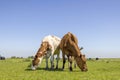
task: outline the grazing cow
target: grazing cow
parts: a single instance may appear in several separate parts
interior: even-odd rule
[[[41,46],[38,50],[33,61],[32,62],[32,67],[31,65],[32,70],[35,70],[41,62],[44,56],[46,59],[46,69],[48,69],[48,59],[51,55],[50,62],[51,60],[51,69],[54,69],[54,55],[57,55],[57,57],[56,70],[58,67],[58,63],[60,51],[60,48],[58,46],[60,43],[61,39],[55,36],[54,36],[48,35],[50,36],[46,36],[42,41]]]
[[[71,33],[69,32],[65,35],[64,36],[61,41],[60,45],[59,45],[62,51],[63,62],[63,66],[62,69],[64,69],[65,61],[66,63],[65,59],[65,55],[67,55],[69,63],[70,63],[70,68],[69,66],[71,72],[72,70],[72,58],[73,56],[75,60],[77,64],[77,65],[81,70],[82,71],[87,71],[87,67],[85,55],[82,55],[78,46],[78,42],[77,38]]]

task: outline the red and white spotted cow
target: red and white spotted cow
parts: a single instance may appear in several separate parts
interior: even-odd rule
[[[31,65],[32,70],[34,70],[38,67],[39,63],[40,65],[43,58],[44,56],[46,59],[46,69],[48,69],[48,59],[51,55],[50,62],[51,60],[51,69],[54,69],[54,55],[57,55],[57,57],[56,70],[58,68],[58,64],[59,58],[60,50],[58,46],[60,43],[61,39],[58,37],[49,35],[44,38],[43,39],[40,47],[37,52],[33,61],[32,62],[32,67]]]

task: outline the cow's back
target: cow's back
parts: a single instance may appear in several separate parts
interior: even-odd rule
[[[64,54],[75,56],[80,54],[79,48],[78,45],[78,41],[76,37],[76,36],[69,32],[68,33],[64,35],[61,41],[60,46],[61,49],[63,53],[66,53]],[[70,55],[70,53],[71,53],[71,54]],[[74,53],[76,54],[73,54]]]
[[[56,36],[49,35],[45,37],[42,41],[43,42],[48,42],[52,47],[52,48],[56,49],[60,43],[61,39],[60,38]]]
[[[75,37],[72,33],[68,32],[68,33],[64,35],[61,41],[61,45],[60,43],[61,48],[64,47],[66,47],[69,40],[73,41],[75,44],[78,44],[78,39],[77,41],[76,35]]]

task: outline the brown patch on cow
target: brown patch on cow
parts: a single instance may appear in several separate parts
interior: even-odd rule
[[[35,55],[35,57],[33,61],[32,60],[33,66],[38,65],[40,60],[39,60],[37,55]]]
[[[40,62],[39,58],[44,57],[42,56],[46,55],[47,51],[51,49],[52,48],[50,44],[47,42],[42,42],[42,43],[35,56],[34,60],[32,62],[33,66],[38,66],[39,62]]]
[[[39,55],[39,52],[41,56],[41,54],[44,55],[45,55],[46,51],[50,50],[52,48],[50,44],[47,42],[42,42],[40,49],[39,49],[37,54]]]

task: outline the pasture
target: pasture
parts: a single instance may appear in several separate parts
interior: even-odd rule
[[[60,69],[52,71],[50,70],[45,70],[45,60],[43,60],[40,67],[35,71],[30,70],[29,66],[31,63],[31,59],[7,59],[5,60],[0,60],[0,80],[120,80],[120,59],[108,59],[92,60],[88,60],[87,63],[88,67],[88,71],[86,72],[81,72],[79,68],[78,67],[76,68],[73,67],[73,71],[71,72],[69,71],[68,66],[68,62],[66,62],[65,70],[63,71]],[[62,66],[62,60],[60,60],[59,63],[59,68],[63,67]],[[50,68],[50,63],[49,66]]]

